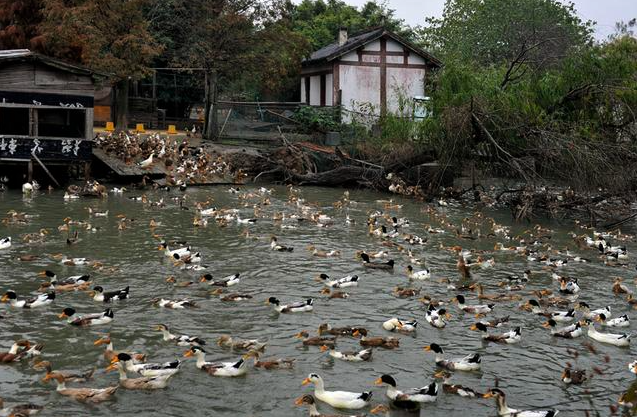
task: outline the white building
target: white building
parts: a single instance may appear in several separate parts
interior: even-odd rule
[[[431,55],[384,28],[379,27],[348,37],[347,30],[340,30],[338,41],[313,53],[310,58],[303,62],[301,74],[301,102],[314,106],[343,106],[343,121],[349,121],[362,110],[378,115],[388,112],[395,113],[401,109],[401,97],[409,101],[413,98],[426,96],[425,81],[430,71],[441,66],[441,62]]]

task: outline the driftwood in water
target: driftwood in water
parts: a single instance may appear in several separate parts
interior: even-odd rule
[[[381,168],[375,168],[352,165],[344,165],[328,171],[315,173],[303,174],[290,173],[291,180],[301,185],[341,186],[351,184],[369,185],[373,184],[375,188],[380,188],[388,186],[388,182],[384,177],[384,170]]]

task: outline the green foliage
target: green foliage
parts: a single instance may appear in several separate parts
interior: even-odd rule
[[[369,1],[362,6],[360,10],[340,0],[304,0],[292,11],[292,21],[295,32],[299,33],[308,40],[313,51],[335,42],[338,36],[339,29],[344,26],[351,34],[373,27],[382,25],[395,32],[407,38],[413,38],[413,32],[402,20],[395,17],[395,11],[388,8],[385,2]]]
[[[421,29],[419,33],[423,45],[431,49],[445,61],[452,58],[466,60],[484,65],[497,64],[514,59],[524,52],[535,62],[535,66],[546,66],[552,63],[573,48],[584,46],[591,43],[592,22],[582,22],[576,14],[573,3],[563,3],[557,0],[447,0],[442,18],[428,18],[426,27]]]
[[[291,118],[296,121],[308,131],[320,130],[321,131],[338,131],[342,129],[338,120],[338,108],[325,108],[310,106],[301,106],[294,114]]]

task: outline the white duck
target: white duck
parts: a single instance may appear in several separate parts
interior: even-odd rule
[[[138,163],[139,167],[143,169],[147,169],[148,168],[153,164],[154,152],[151,152],[150,156],[146,159]]]
[[[205,361],[205,357],[206,351],[198,346],[194,346],[184,353],[184,357],[189,357],[196,356],[196,367],[207,372],[209,375],[224,377],[237,377],[246,374],[247,370],[247,365],[245,356],[235,362],[222,362],[214,363]]]
[[[537,410],[529,411],[512,409],[507,406],[506,399],[504,392],[496,388],[494,388],[483,395],[483,398],[495,398],[498,408],[498,415],[502,417],[553,417],[557,415],[559,411],[554,409],[548,410]]]
[[[371,391],[368,391],[360,393],[344,391],[326,391],[324,387],[324,380],[317,374],[313,373],[303,380],[302,385],[314,384],[314,396],[321,401],[326,403],[335,408],[346,409],[360,409],[369,405],[372,395]]]
[[[410,279],[421,280],[426,280],[430,278],[431,274],[430,275],[430,270],[427,268],[424,269],[419,271],[415,271],[413,267],[409,264],[406,269],[407,269],[407,274]]]
[[[381,385],[386,384],[387,386],[386,396],[393,401],[399,401],[421,403],[435,402],[438,394],[438,385],[434,382],[426,386],[419,388],[415,388],[405,391],[398,390],[396,381],[391,375],[384,374],[375,381],[375,385]]]
[[[590,320],[586,319],[584,323],[585,326],[588,326],[588,336],[593,339],[599,342],[616,346],[621,347],[630,346],[630,335],[625,333],[621,334],[606,333],[598,332],[595,328],[594,324]]]
[[[469,354],[462,358],[444,359],[443,355],[444,353],[443,349],[436,343],[433,343],[423,348],[426,351],[432,351],[437,355],[435,360],[437,366],[451,370],[468,371],[472,371],[479,370],[481,366],[481,357],[478,353]]]
[[[0,240],[0,250],[10,248],[12,244],[12,238],[10,237],[5,237],[1,239]]]

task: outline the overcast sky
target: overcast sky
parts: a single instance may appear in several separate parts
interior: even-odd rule
[[[637,0],[573,0],[579,15],[584,20],[592,20],[597,22],[596,33],[598,39],[602,39],[612,32],[616,21],[627,21],[633,18],[637,17]],[[405,20],[408,24],[412,25],[423,24],[425,16],[434,16],[439,17],[443,10],[444,0],[387,0],[388,6],[396,11],[397,16]],[[363,5],[368,0],[345,0],[346,3],[358,6]]]

